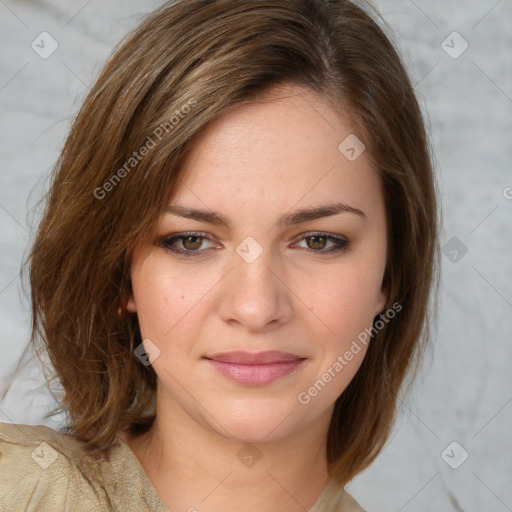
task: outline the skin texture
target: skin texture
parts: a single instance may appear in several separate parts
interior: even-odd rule
[[[168,214],[161,218],[154,244],[136,252],[131,271],[133,293],[128,302],[129,311],[137,313],[143,338],[148,339],[161,351],[152,364],[158,376],[157,417],[153,430],[138,438],[125,437],[166,505],[173,510],[228,510],[293,511],[311,508],[328,479],[325,444],[334,402],[350,382],[364,358],[365,346],[306,404],[299,403],[298,395],[307,390],[348,350],[355,339],[385,307],[386,294],[382,284],[386,260],[386,218],[380,178],[364,152],[352,162],[337,147],[353,130],[346,119],[315,94],[298,86],[281,86],[266,96],[265,101],[239,107],[210,124],[194,141],[180,187],[169,204],[216,211],[229,219],[230,228]],[[253,352],[280,350],[307,358],[295,372],[263,386],[246,386],[227,379],[211,366],[204,356],[235,350]],[[293,210],[341,202],[363,211],[365,217],[347,212],[281,227],[277,219]],[[212,239],[177,240],[172,247],[200,251],[201,256],[188,259],[161,246],[161,238],[193,230]],[[333,241],[303,237],[313,230],[348,238],[350,244],[341,251],[328,253]],[[240,245],[254,255],[257,245],[245,239],[252,236],[263,252],[249,264],[237,251]],[[250,468],[245,465],[237,454],[241,448],[262,458]]]

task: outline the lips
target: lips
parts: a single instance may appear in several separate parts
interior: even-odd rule
[[[211,366],[217,370],[220,374],[229,379],[238,383],[250,386],[259,386],[269,384],[290,374],[300,367],[306,359],[297,355],[289,353],[277,351],[270,351],[255,353],[236,351],[234,352],[220,353],[206,357]]]
[[[277,351],[270,351],[255,353],[240,351],[235,351],[233,352],[221,353],[208,356],[207,359],[226,363],[247,364],[255,365],[287,362],[305,359],[294,354]]]

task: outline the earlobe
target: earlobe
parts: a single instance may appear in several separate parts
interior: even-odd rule
[[[133,293],[130,293],[126,306],[127,311],[131,313],[135,313],[136,311],[136,305],[135,300],[133,296]]]
[[[383,285],[382,289],[381,289],[378,294],[375,315],[376,316],[383,313],[388,299],[388,295],[387,291]]]
[[[136,306],[135,301],[132,294],[131,293],[127,301],[123,297],[121,300],[121,304],[118,309],[118,314],[119,316],[123,316],[127,313],[135,313],[136,311]]]

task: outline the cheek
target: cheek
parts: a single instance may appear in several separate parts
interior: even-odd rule
[[[159,258],[149,257],[132,273],[132,286],[137,309],[137,313],[142,337],[163,341],[175,324],[191,309],[194,298],[194,294],[189,287],[185,287],[179,279],[169,271],[168,265],[163,265]]]
[[[308,302],[314,306],[309,309],[315,314],[309,316],[309,331],[314,342],[315,363],[311,366],[311,374],[306,378],[307,385],[303,387],[298,397],[299,403],[312,406],[312,411],[334,402],[347,387],[361,366],[370,341],[370,330],[373,323],[376,294],[379,288],[375,280],[364,269],[348,265],[342,269],[338,267],[337,272],[330,272],[330,279],[326,279],[327,285],[320,291],[315,287],[317,293],[309,295]],[[303,294],[308,292],[303,288]]]
[[[135,299],[138,319],[142,337],[151,339],[161,350],[176,356],[180,353],[188,353],[190,349],[190,340],[200,337],[201,326],[205,323],[209,308],[208,297],[205,296],[206,292],[214,287],[218,280],[218,275],[211,269],[201,272],[196,268],[180,268],[178,272],[169,262],[169,257],[164,254],[154,253],[141,263],[132,273],[133,292]]]
[[[320,320],[333,337],[340,342],[358,334],[358,332],[372,324],[377,296],[380,288],[380,282],[369,272],[364,268],[352,265],[347,265],[342,268],[338,268],[326,274],[321,287],[318,283],[313,288],[310,283],[303,287],[301,292],[302,296],[307,297],[310,311]]]

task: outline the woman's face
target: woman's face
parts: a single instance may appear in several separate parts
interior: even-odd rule
[[[247,442],[279,439],[313,423],[328,425],[334,403],[359,369],[367,348],[360,335],[372,327],[373,317],[384,310],[386,298],[382,283],[386,261],[386,219],[380,179],[354,137],[351,125],[313,92],[294,86],[280,87],[280,98],[237,108],[209,125],[195,140],[177,193],[169,201],[169,212],[159,220],[157,239],[147,252],[136,251],[131,270],[133,293],[128,304],[129,311],[137,313],[143,340],[158,377],[158,406],[177,417],[183,413],[209,429]],[[329,210],[311,216],[306,211],[334,205],[346,206]],[[206,214],[187,215],[194,209]]]

